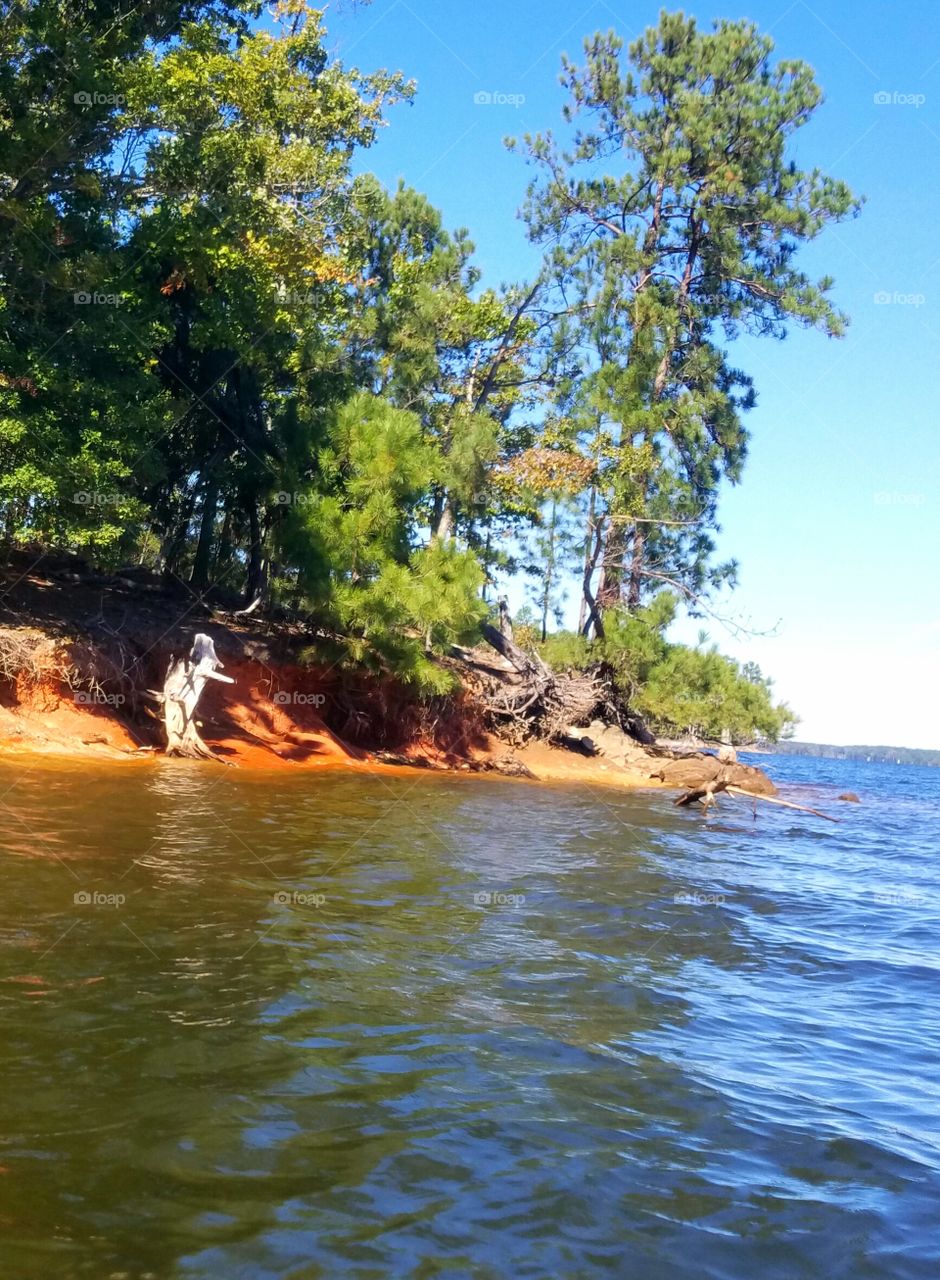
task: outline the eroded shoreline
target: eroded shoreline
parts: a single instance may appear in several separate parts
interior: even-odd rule
[[[646,748],[611,725],[590,726],[583,731],[597,739],[597,754],[566,749],[535,738],[515,747],[490,732],[482,706],[458,680],[454,694],[427,703],[390,676],[364,669],[353,671],[330,655],[329,641],[303,625],[249,617],[214,607],[169,584],[148,583],[76,571],[74,559],[46,554],[14,558],[0,576],[0,759],[38,758],[123,763],[161,759],[165,740],[158,697],[170,660],[189,649],[196,631],[210,636],[232,684],[209,683],[198,706],[199,732],[214,756],[224,764],[262,773],[334,769],[514,777],[549,783],[586,783],[613,787],[682,790],[710,780],[721,767],[712,755]],[[776,788],[763,771],[735,764],[742,784],[772,795]]]

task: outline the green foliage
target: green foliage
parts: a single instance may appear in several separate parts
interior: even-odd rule
[[[739,479],[748,441],[741,417],[755,402],[749,377],[732,365],[722,344],[742,331],[782,337],[791,321],[839,336],[847,321],[829,301],[830,279],[812,280],[796,266],[796,251],[829,225],[857,212],[858,203],[843,182],[792,163],[787,148],[822,100],[811,68],[797,61],[771,62],[773,43],[748,21],[719,21],[707,34],[682,13],[662,13],[658,24],[628,47],[613,31],[585,40],[583,64],[564,58],[565,120],[575,128],[568,147],[549,133],[526,136],[520,147],[537,170],[525,211],[532,240],[552,246],[551,261],[568,307],[575,310],[587,372],[574,387],[564,389],[583,450],[595,463],[593,527],[600,535],[588,578],[603,564],[603,577],[592,623],[602,633],[604,608],[625,603],[632,609],[668,583],[694,608],[713,587],[734,580],[734,565],[710,565],[720,481]]]
[[[314,563],[313,580],[334,624],[353,638],[353,654],[364,661],[371,651],[391,662],[395,670],[424,688],[438,689],[445,677],[426,657],[426,651],[472,637],[486,610],[479,596],[484,577],[473,555],[448,542],[418,543],[415,508],[439,469],[440,457],[434,442],[424,438],[419,418],[363,391],[336,410],[318,461],[322,490],[301,494],[291,513],[291,544],[298,552],[303,546]],[[326,582],[319,574],[326,567]]]
[[[638,612],[615,611],[603,639],[591,641],[569,632],[556,633],[539,649],[543,657],[555,670],[586,669],[599,663],[607,668],[630,707],[639,712],[656,731],[666,736],[678,734],[716,740],[726,732],[739,744],[759,739],[774,742],[792,732],[796,719],[786,704],[773,704],[772,683],[753,662],[741,666],[712,647],[706,650],[666,641],[664,632],[676,615],[676,597],[664,591]]]
[[[670,645],[662,661],[650,670],[647,681],[636,701],[637,709],[656,726],[701,738],[718,739],[726,730],[735,743],[752,741],[756,738],[775,741],[795,724],[795,717],[785,704],[773,705],[770,680],[752,681],[743,675],[738,664],[721,654],[713,647],[704,652],[681,645]]]
[[[323,11],[289,0],[264,13],[256,0],[158,0],[135,6],[37,0],[10,8],[0,32],[0,538],[80,548],[99,564],[136,560],[188,580],[195,594],[225,589],[303,609],[339,633],[354,660],[391,667],[426,690],[447,681],[432,655],[474,635],[496,576],[523,573],[535,611],[529,624],[558,662],[605,661],[628,696],[663,723],[712,725],[720,698],[733,724],[771,732],[767,683],[750,671],[749,693],[717,654],[678,651],[664,641],[667,584],[691,611],[736,568],[712,563],[720,486],[741,476],[752,387],[724,347],[740,331],[782,335],[791,321],[837,335],[845,328],[824,280],[812,281],[796,265],[797,248],[858,207],[844,183],[792,164],[787,148],[821,100],[812,72],[800,62],[772,63],[772,43],[747,22],[721,22],[708,34],[680,14],[667,14],[628,49],[613,32],[587,41],[583,66],[564,61],[570,146],[544,133],[523,142],[538,174],[525,209],[531,236],[547,248],[531,281],[484,288],[468,231],[450,230],[424,196],[402,182],[393,193],[353,169],[356,152],[373,145],[390,106],[413,92],[400,73],[363,73],[329,57]],[[586,632],[596,639],[547,635],[581,576]]]
[[[564,630],[559,630],[548,635],[546,639],[539,647],[539,653],[553,670],[561,672],[568,670],[586,670],[597,661],[594,645],[592,641],[580,634]]]

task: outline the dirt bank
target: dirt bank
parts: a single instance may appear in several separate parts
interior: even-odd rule
[[[596,754],[588,755],[535,742],[513,749],[489,733],[480,708],[466,692],[422,703],[392,678],[368,671],[352,673],[335,656],[335,638],[292,623],[250,618],[199,597],[181,583],[164,583],[146,576],[96,575],[70,557],[15,554],[0,570],[0,754],[40,753],[123,761],[153,757],[163,751],[162,713],[151,692],[160,690],[171,658],[187,651],[197,631],[210,635],[232,684],[209,683],[198,706],[199,733],[222,762],[244,768],[273,770],[335,767],[373,769],[409,767],[502,773],[539,780],[592,783],[625,787],[684,787],[712,777],[720,767],[712,756],[675,757],[674,753],[645,749],[617,730],[597,726]],[[774,787],[762,772],[738,765],[737,784],[772,795]]]

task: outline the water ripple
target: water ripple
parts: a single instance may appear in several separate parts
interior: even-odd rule
[[[277,783],[207,768],[81,771],[57,763],[2,778],[11,814],[2,861],[0,1010],[6,1015],[0,1121],[0,1244],[9,1275],[174,1277],[523,1276],[933,1280],[940,1272],[936,1217],[940,1186],[936,1091],[940,877],[932,852],[940,805],[938,774],[827,763],[815,780],[806,760],[772,762],[825,808],[839,791],[858,791],[866,803],[839,809],[839,827],[732,802],[707,819],[673,809],[667,797],[442,778],[301,777]]]

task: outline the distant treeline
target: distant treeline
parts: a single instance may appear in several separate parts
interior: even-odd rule
[[[789,741],[780,741],[773,746],[774,753],[839,759],[858,760],[880,763],[896,763],[940,767],[940,750],[919,749],[890,746],[852,745],[847,746]]]

